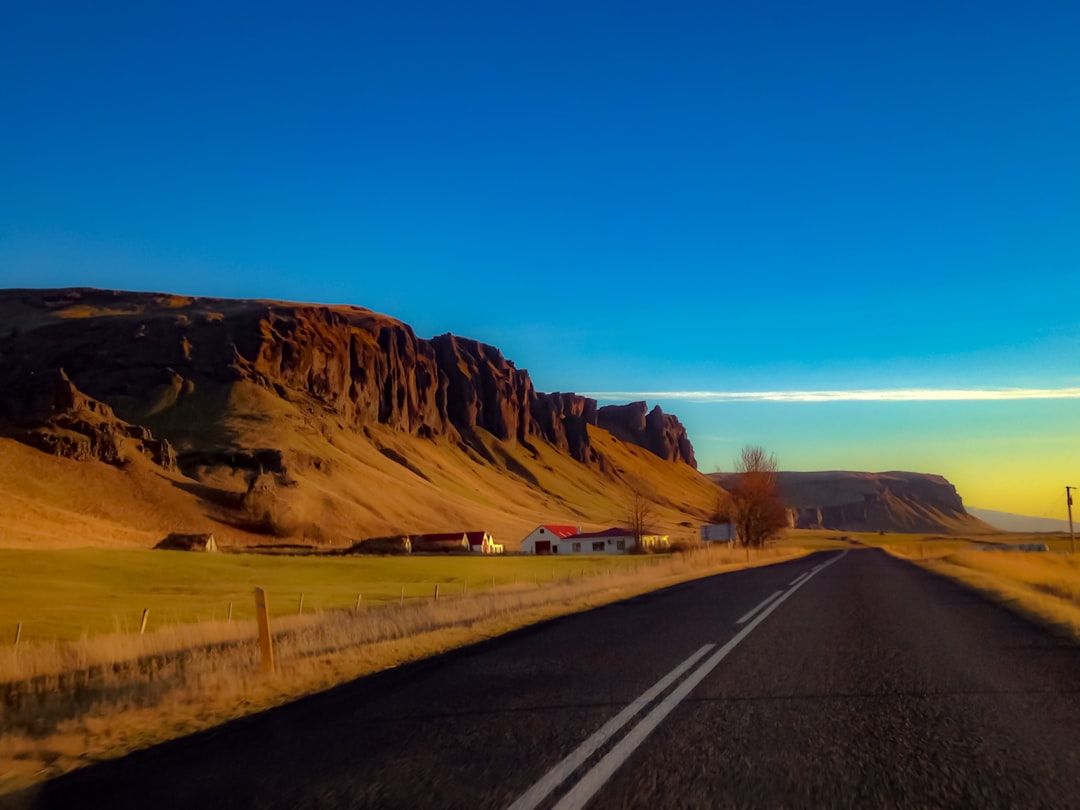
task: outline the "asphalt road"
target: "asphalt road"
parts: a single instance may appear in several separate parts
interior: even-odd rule
[[[946,581],[874,550],[823,553],[785,564],[709,578],[552,622],[454,653],[361,680],[263,714],[60,778],[24,795],[0,800],[0,806],[96,808],[459,808],[916,807],[1080,807],[1080,649]]]

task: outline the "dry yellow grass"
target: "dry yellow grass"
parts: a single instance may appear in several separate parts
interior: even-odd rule
[[[364,611],[335,611],[277,621],[279,672],[267,677],[259,672],[253,622],[211,622],[168,628],[142,636],[107,635],[63,644],[38,643],[0,653],[0,680],[44,673],[45,701],[31,711],[21,711],[17,705],[6,705],[0,740],[0,792],[8,791],[103,758],[109,758],[303,696],[353,678],[507,632],[535,622],[625,598],[682,581],[744,567],[768,564],[805,554],[800,548],[777,548],[753,553],[748,563],[744,551],[699,551],[652,560],[636,570],[626,567],[582,578],[504,586],[488,591],[397,606],[391,604]],[[135,667],[106,667],[92,683],[103,688],[86,690],[77,705],[48,690],[60,684],[59,674],[73,667],[89,667],[187,647],[182,665],[170,658],[154,670],[152,679]],[[223,648],[211,646],[226,641],[240,642]]]

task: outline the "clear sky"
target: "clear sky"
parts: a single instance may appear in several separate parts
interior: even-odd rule
[[[89,286],[361,304],[400,317],[425,336],[451,331],[491,342],[532,373],[538,388],[648,397],[685,418],[704,469],[727,468],[746,441],[774,450],[785,468],[911,469],[948,475],[970,505],[1043,515],[1065,484],[1080,484],[1077,350],[1080,345],[1080,4],[1074,2],[607,2],[155,3],[6,0],[0,11],[0,286]],[[1006,389],[1068,390],[1065,398],[996,399]],[[983,399],[949,399],[944,389],[984,390]],[[818,402],[791,392],[839,391]]]

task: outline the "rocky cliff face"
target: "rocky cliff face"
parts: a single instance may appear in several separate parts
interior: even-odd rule
[[[684,427],[674,415],[665,414],[658,405],[649,412],[646,401],[640,401],[622,405],[611,405],[598,409],[598,425],[622,440],[632,442],[648,449],[656,455],[671,461],[682,461],[696,468],[694,452]]]
[[[587,465],[599,459],[589,440],[589,425],[599,425],[665,459],[694,465],[693,449],[679,420],[643,403],[598,409],[594,400],[568,393],[537,394],[527,371],[519,370],[494,347],[448,334],[424,341],[403,323],[364,309],[74,289],[53,291],[11,290],[0,293],[0,418],[24,437],[30,427],[52,421],[49,429],[58,430],[59,420],[94,408],[123,435],[145,431],[139,450],[170,464],[171,449],[152,450],[155,442],[174,437],[188,454],[233,453],[238,449],[225,432],[182,430],[167,416],[183,403],[245,381],[308,412],[328,415],[354,431],[378,423],[413,435],[461,441],[477,429],[525,446],[540,437]],[[65,368],[65,383],[82,398],[77,406],[37,410],[25,404],[41,392],[27,382],[36,374],[52,379]],[[114,453],[107,449],[75,452],[104,458]],[[151,425],[163,435],[157,439],[143,425]]]
[[[590,463],[598,460],[597,452],[590,446],[588,425],[597,425],[597,403],[594,399],[571,393],[555,393],[539,394],[532,404],[531,413],[535,430],[546,440],[580,462]]]

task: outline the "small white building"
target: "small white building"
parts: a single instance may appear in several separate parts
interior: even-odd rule
[[[702,525],[700,528],[700,540],[707,542],[733,542],[737,540],[737,530],[734,523],[725,523]]]
[[[522,540],[520,549],[522,554],[549,554],[553,553],[554,544],[563,539],[579,533],[581,527],[565,525],[540,525]]]

